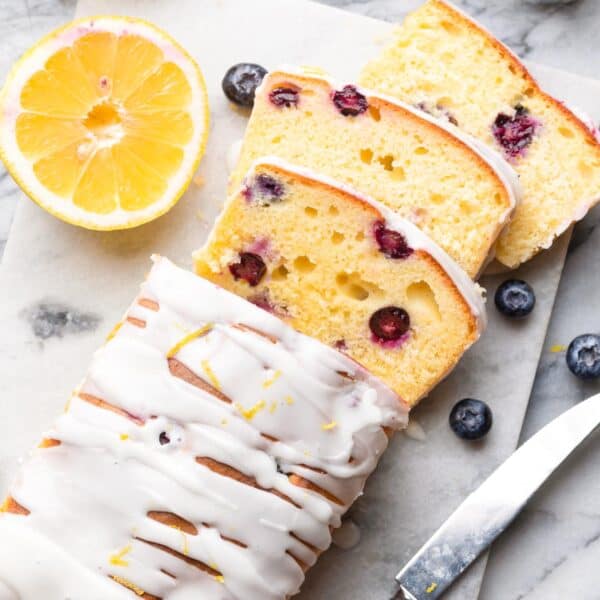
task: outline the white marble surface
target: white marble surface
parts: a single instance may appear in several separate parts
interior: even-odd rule
[[[600,570],[594,568],[600,559],[600,479],[594,476],[594,466],[600,455],[600,446],[596,438],[580,451],[541,492],[511,529],[493,548],[480,598],[484,600],[552,600],[556,599],[597,600],[600,596]],[[572,378],[566,368],[563,354],[549,352],[552,345],[567,344],[572,337],[582,332],[598,330],[598,295],[600,291],[600,278],[597,273],[597,258],[600,251],[599,208],[577,227],[566,265],[522,437],[526,438],[547,421],[587,395],[600,391],[600,384],[581,384]],[[600,3],[595,0],[580,0],[564,7],[539,7],[534,0],[466,0],[457,3],[481,20],[523,56],[529,59],[600,79],[600,62],[597,55],[597,30],[600,25]],[[76,3],[72,0],[5,0],[0,3],[0,29],[1,33],[0,76],[4,77],[12,61],[38,37],[72,15]],[[392,21],[400,19],[405,12],[418,4],[420,0],[369,0],[364,2],[339,0],[326,0],[329,4],[370,16]],[[4,246],[18,195],[10,178],[0,173],[0,250]],[[410,439],[401,443],[409,445],[419,443]],[[502,357],[498,357],[498,368],[502,369]],[[502,415],[498,413],[497,421],[501,423]],[[428,435],[445,434],[428,431]]]

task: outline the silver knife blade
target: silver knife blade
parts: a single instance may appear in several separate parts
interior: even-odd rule
[[[394,600],[436,600],[514,519],[534,493],[569,455],[600,425],[600,393],[578,404],[550,422],[519,448],[502,464],[472,493],[464,501],[396,576],[400,588]]]

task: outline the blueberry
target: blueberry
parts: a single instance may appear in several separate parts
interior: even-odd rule
[[[246,183],[243,192],[244,197],[249,201],[258,201],[260,204],[268,206],[272,203],[280,201],[283,196],[285,191],[283,183],[279,180],[265,173],[260,173],[251,181]]]
[[[230,264],[229,269],[235,280],[242,279],[246,281],[252,287],[257,286],[266,273],[266,266],[261,256],[250,252],[242,252],[239,256],[239,262]]]
[[[356,87],[351,85],[345,85],[342,90],[335,91],[332,96],[333,102],[343,116],[357,116],[365,112],[368,107],[368,102],[366,97],[358,91]]]
[[[299,89],[294,86],[280,86],[282,87],[277,87],[271,90],[269,97],[271,103],[278,107],[286,107],[288,108],[297,106],[299,101]]]
[[[369,321],[369,326],[373,334],[378,341],[394,341],[399,339],[409,330],[410,324],[410,319],[408,313],[404,309],[394,306],[389,306],[380,309],[373,313]]]
[[[449,420],[450,427],[456,435],[464,439],[471,440],[479,439],[486,435],[492,426],[492,414],[491,410],[487,404],[479,400],[467,398],[456,403],[450,413]]]
[[[524,281],[511,279],[504,282],[497,288],[494,299],[497,309],[506,316],[514,318],[521,318],[527,316],[533,309],[536,301],[534,292],[530,285]]]
[[[170,443],[170,438],[166,432],[162,431],[159,435],[159,442],[161,445],[165,445]]]
[[[595,334],[584,334],[578,336],[572,340],[567,350],[566,357],[567,366],[573,374],[583,379],[594,379],[600,377],[600,336]]]
[[[528,109],[521,105],[516,105],[514,115],[508,115],[504,113],[499,113],[496,118],[492,126],[492,132],[496,140],[503,148],[507,158],[514,158],[523,154],[525,150],[531,143],[536,132],[540,125],[539,121],[530,116]]]
[[[222,87],[223,91],[229,100],[238,105],[245,107],[253,107],[256,88],[259,86],[267,72],[263,67],[257,64],[249,63],[239,63],[229,68],[222,81]]]
[[[380,251],[389,258],[398,259],[403,259],[408,257],[413,253],[413,249],[409,246],[407,241],[403,234],[394,230],[386,228],[382,221],[376,221],[374,229],[374,235],[379,246]]]

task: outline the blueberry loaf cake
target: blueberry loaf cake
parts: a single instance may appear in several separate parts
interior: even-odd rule
[[[238,193],[230,197],[205,246],[194,256],[197,273],[273,312],[299,330],[341,350],[388,384],[412,406],[430,390],[457,362],[466,349],[477,339],[484,319],[484,309],[479,289],[449,257],[417,228],[382,205],[328,179],[290,165],[276,158],[266,158],[255,164]]]
[[[343,354],[297,332],[269,313],[162,258],[157,258],[139,296],[110,340],[94,355],[86,379],[74,393],[64,413],[23,466],[0,515],[0,594],[3,600],[34,598],[103,600],[136,599],[283,600],[297,592],[307,570],[331,543],[331,533],[374,469],[393,431],[406,425],[407,406],[390,389]]]
[[[361,83],[419,107],[440,117],[447,117],[462,130],[502,153],[519,174],[523,190],[523,199],[512,220],[499,239],[496,254],[497,261],[514,268],[546,247],[574,221],[580,219],[600,197],[600,146],[593,131],[567,107],[544,92],[515,55],[476,23],[443,0],[430,0],[408,18],[398,30],[393,43],[366,66],[361,77]]]
[[[411,106],[350,85],[338,85],[318,75],[284,70],[268,73],[257,91],[253,110],[243,142],[239,161],[231,176],[230,194],[236,191],[254,160],[267,155],[276,155],[288,161],[334,178],[371,196],[419,226],[474,278],[486,260],[499,233],[511,215],[519,190],[514,172],[501,158],[478,141],[469,139],[455,128],[427,115]]]

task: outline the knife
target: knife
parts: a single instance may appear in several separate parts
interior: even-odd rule
[[[444,592],[465,570],[509,525],[531,497],[559,466],[600,424],[600,393],[578,404],[553,420],[521,446],[502,464],[472,493],[466,499],[395,577],[399,589],[392,600],[437,600]]]

